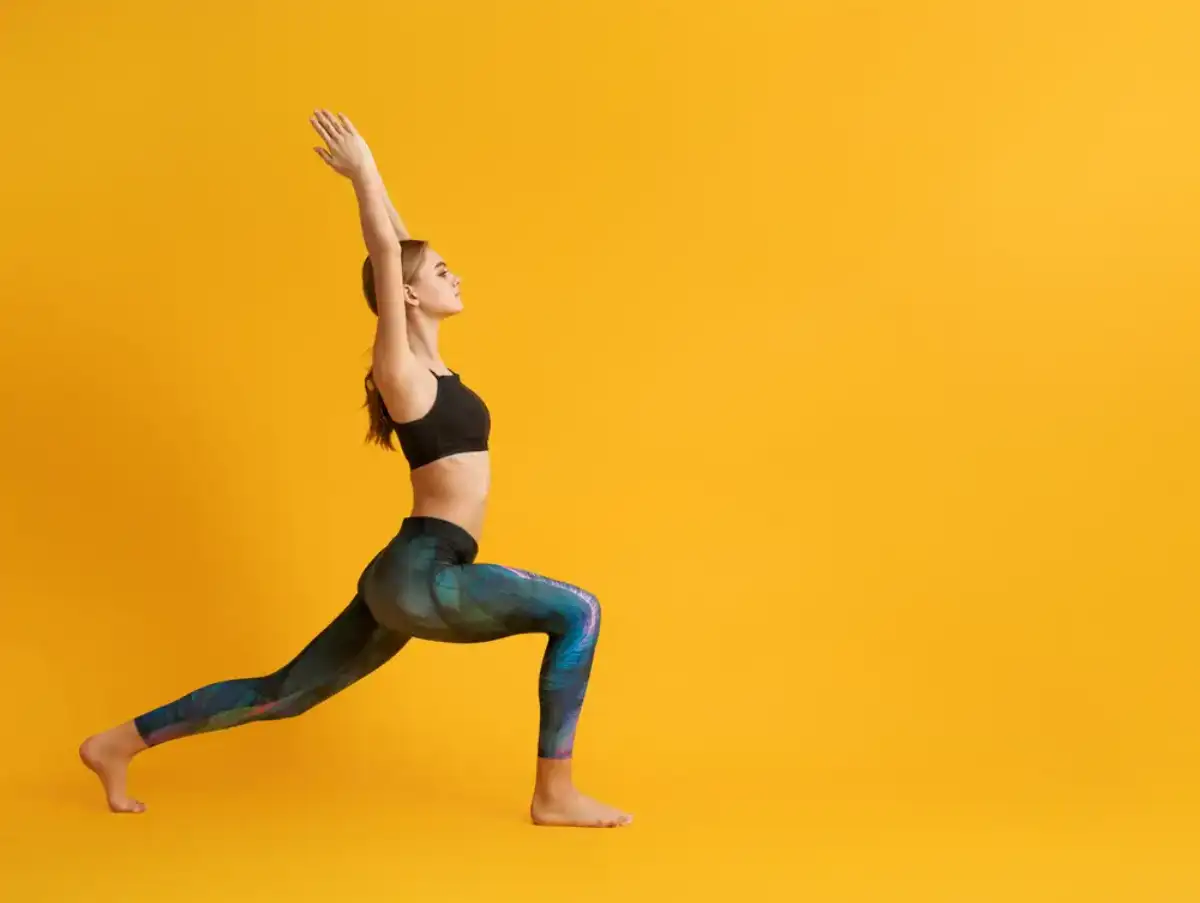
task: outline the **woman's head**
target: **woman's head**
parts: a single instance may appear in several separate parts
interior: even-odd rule
[[[406,314],[429,317],[438,321],[462,310],[458,277],[451,272],[443,260],[426,242],[418,240],[401,241],[403,294]],[[365,375],[364,384],[369,421],[367,440],[389,450],[395,449],[392,440],[396,426],[374,381],[373,368]],[[373,268],[369,256],[364,262],[362,270],[363,293],[372,312],[378,314]]]
[[[441,319],[461,312],[460,279],[451,272],[442,257],[423,240],[409,240],[401,241],[403,293],[407,313],[419,312],[434,319]],[[362,278],[364,296],[372,312],[378,314],[373,267],[369,256],[363,263]]]

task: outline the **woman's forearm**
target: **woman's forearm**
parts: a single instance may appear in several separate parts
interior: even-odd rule
[[[402,252],[391,218],[392,207],[387,198],[386,190],[376,168],[372,165],[356,173],[352,179],[358,204],[363,235],[373,270],[377,314],[376,337],[373,349],[373,371],[376,385],[386,388],[396,376],[411,353],[408,345],[403,283]]]
[[[406,227],[393,204],[385,187],[384,190],[384,201],[390,222],[395,235],[398,241],[407,241],[411,237],[408,232]]]
[[[377,267],[383,259],[399,254],[396,238],[394,208],[388,198],[385,186],[377,170],[372,166],[354,176],[352,180],[357,200],[363,237],[370,257]]]

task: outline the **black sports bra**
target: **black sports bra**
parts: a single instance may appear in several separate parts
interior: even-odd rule
[[[460,453],[487,450],[490,431],[490,414],[483,400],[463,383],[457,373],[440,374],[429,371],[437,378],[437,390],[433,406],[426,414],[416,420],[396,424],[395,430],[403,452],[412,470],[441,458]]]

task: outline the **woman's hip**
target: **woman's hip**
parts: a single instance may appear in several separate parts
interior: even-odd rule
[[[478,554],[478,544],[470,533],[455,523],[437,518],[411,515],[403,521],[398,532],[364,569],[358,581],[358,590],[375,619],[384,626],[416,636],[442,632],[445,625],[444,611],[450,594],[444,574],[473,562]]]
[[[473,642],[531,632],[561,633],[573,630],[593,634],[599,629],[600,609],[596,596],[581,587],[522,569],[502,565],[475,563],[478,548],[473,538],[460,527],[438,518],[407,518],[395,537],[368,566],[359,581],[359,592],[373,616],[381,625],[414,637],[457,642]]]

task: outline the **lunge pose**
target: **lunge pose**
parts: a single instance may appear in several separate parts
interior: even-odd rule
[[[365,567],[349,605],[289,663],[270,675],[214,682],[85,741],[79,750],[84,763],[100,777],[113,812],[143,812],[144,805],[126,794],[126,772],[132,757],[148,748],[188,735],[300,714],[374,671],[414,638],[454,643],[478,643],[520,634],[543,633],[548,639],[539,674],[540,723],[536,741],[537,769],[530,814],[537,825],[616,826],[629,823],[631,816],[580,794],[572,783],[571,764],[577,723],[584,700],[600,628],[600,608],[595,596],[578,587],[515,568],[476,562],[489,485],[489,412],[482,399],[442,362],[437,346],[440,323],[462,309],[459,280],[431,247],[410,237],[389,198],[369,147],[346,117],[318,110],[310,120],[323,142],[316,154],[354,186],[368,256],[363,267],[363,293],[377,320],[372,365],[365,378],[370,440],[392,451],[397,440],[411,470],[414,506],[390,542]]]

